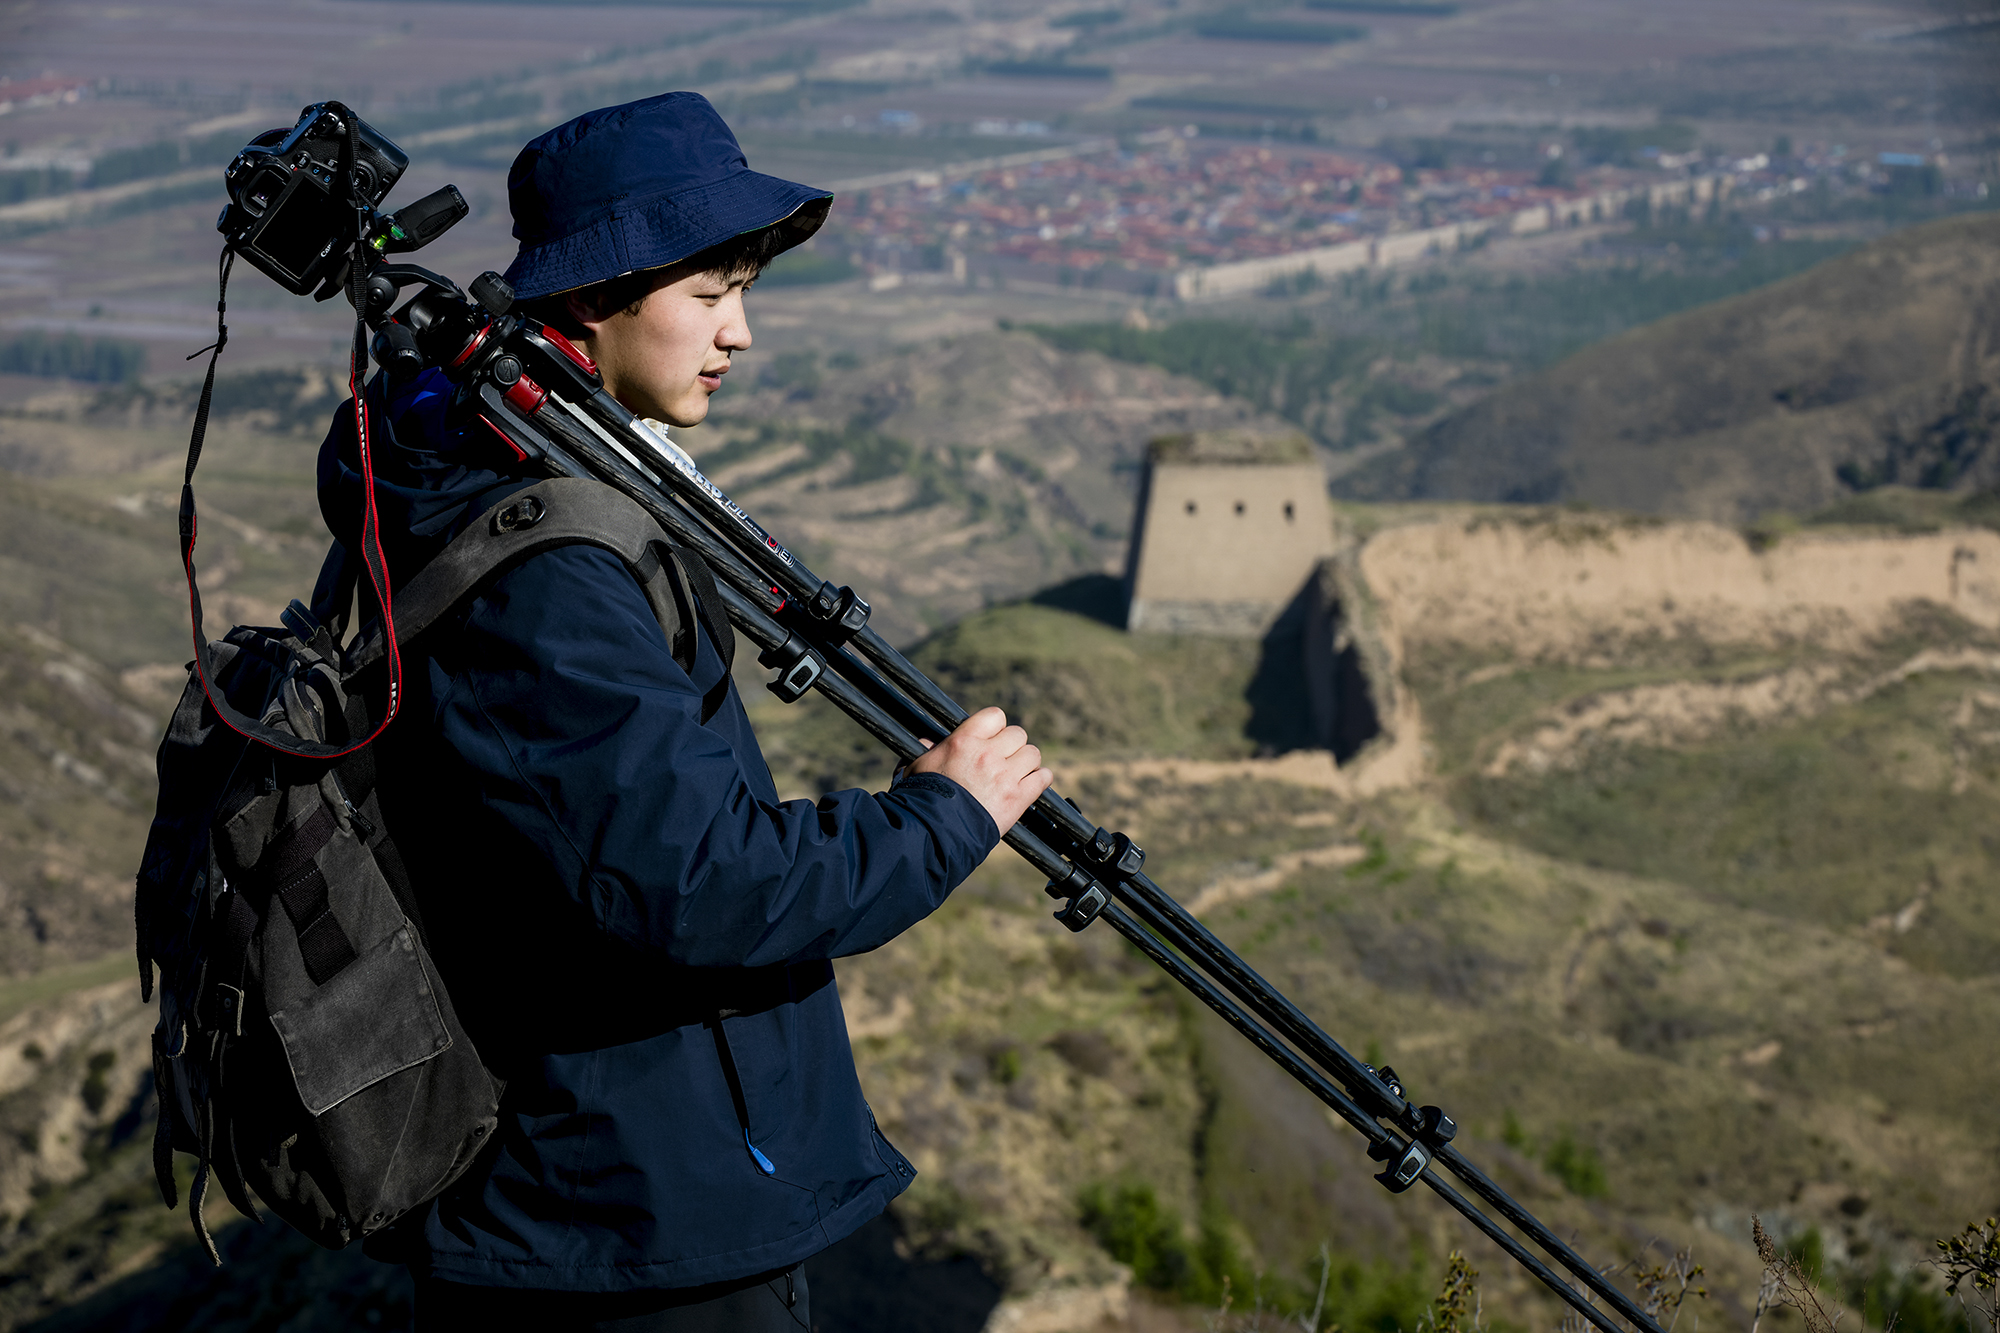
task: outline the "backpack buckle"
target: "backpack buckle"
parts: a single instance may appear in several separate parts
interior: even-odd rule
[[[244,990],[219,981],[212,984],[209,998],[207,1020],[202,1025],[212,1031],[221,1031],[237,1037],[242,1036],[242,1013],[244,1006]]]
[[[496,533],[506,533],[524,530],[537,524],[546,516],[547,507],[538,496],[527,495],[504,506],[496,514],[493,520],[493,528]]]
[[[323,627],[309,608],[295,597],[280,614],[281,622],[303,643],[311,643]]]

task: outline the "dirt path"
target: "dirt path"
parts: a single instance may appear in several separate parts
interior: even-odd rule
[[[1354,844],[1338,844],[1275,856],[1270,867],[1255,874],[1220,878],[1204,886],[1185,906],[1192,915],[1201,916],[1229,903],[1240,901],[1274,891],[1283,885],[1284,881],[1301,870],[1312,868],[1339,867],[1353,864],[1366,856],[1366,849]]]
[[[1885,689],[1920,674],[1954,671],[2000,674],[2000,653],[1965,648],[1923,651],[1888,672],[1852,685],[1840,684],[1844,672],[1832,663],[1800,667],[1745,680],[1720,682],[1680,681],[1604,693],[1576,700],[1549,711],[1526,737],[1502,744],[1484,770],[1487,777],[1501,777],[1519,767],[1535,773],[1573,765],[1592,744],[1605,743],[1668,746],[1693,744],[1726,730],[1812,716],[1832,708],[1857,704]]]
[[[1227,781],[1273,781],[1314,788],[1342,795],[1350,794],[1351,780],[1336,767],[1329,751],[1297,751],[1273,758],[1230,761],[1208,761],[1181,759],[1150,759],[1127,761],[1086,761],[1058,762],[1056,769],[1058,786],[1071,785],[1092,776],[1131,780],[1153,778],[1190,785],[1207,785]]]

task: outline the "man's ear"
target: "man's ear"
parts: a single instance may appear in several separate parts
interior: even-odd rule
[[[576,324],[584,329],[587,337],[594,339],[612,312],[604,312],[582,292],[569,292],[562,297],[568,315]]]

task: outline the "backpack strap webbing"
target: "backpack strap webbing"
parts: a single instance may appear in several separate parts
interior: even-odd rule
[[[735,639],[706,565],[695,551],[672,547],[660,526],[638,503],[604,483],[585,478],[553,478],[508,495],[457,536],[396,595],[396,636],[406,644],[497,574],[543,551],[578,544],[595,546],[619,557],[640,584],[677,660],[691,670],[694,653],[693,624],[706,628],[725,666],[722,680],[704,697],[701,718],[707,722],[726,695]],[[380,662],[386,649],[377,622],[370,637],[355,646],[345,661],[350,677]],[[679,571],[680,578],[664,577],[669,564]]]
[[[730,684],[735,652],[735,637],[714,582],[712,570],[698,552],[683,547],[669,546],[669,550],[693,598],[694,608],[702,628],[707,631],[722,661],[724,670],[717,682],[704,697],[700,716],[704,723],[714,716],[725,698]],[[693,645],[690,643],[688,669],[692,669]]]
[[[707,630],[723,662],[726,676],[733,666],[735,647],[733,627],[727,617],[710,568],[699,552],[683,547],[670,547],[692,588],[697,611],[703,628]]]

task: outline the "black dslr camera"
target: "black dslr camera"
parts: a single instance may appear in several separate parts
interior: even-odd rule
[[[229,201],[216,225],[238,254],[290,292],[325,300],[340,290],[346,280],[358,225],[362,240],[381,254],[417,249],[467,215],[469,208],[456,188],[449,185],[389,216],[375,210],[408,166],[408,157],[398,146],[339,103],[319,103],[304,108],[294,128],[265,131],[240,150],[224,172]],[[354,121],[356,150],[351,170],[343,171],[341,162],[348,140],[348,117]]]

